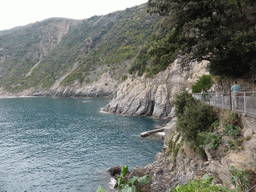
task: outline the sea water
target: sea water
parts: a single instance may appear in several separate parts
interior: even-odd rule
[[[89,99],[30,97],[32,98],[8,98],[0,99],[0,191],[16,191],[21,192],[25,191],[29,192],[40,191],[54,192],[63,191],[76,191],[91,192],[96,191],[99,185],[109,189],[108,182],[110,178],[106,171],[113,166],[119,165],[123,166],[128,165],[130,170],[137,165],[142,167],[154,161],[155,154],[161,151],[163,143],[161,139],[151,137],[149,138],[141,138],[139,133],[150,130],[162,123],[149,118],[129,117],[104,113],[101,110],[110,100],[97,98]]]

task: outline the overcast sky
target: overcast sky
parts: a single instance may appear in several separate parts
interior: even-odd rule
[[[49,18],[54,17],[61,17],[75,19],[83,19],[88,18],[95,15],[105,15],[112,12],[119,10],[123,10],[127,8],[132,7],[136,5],[140,5],[147,2],[147,0],[0,0],[0,8],[1,6],[0,15],[0,30],[9,29],[18,26],[22,26]]]

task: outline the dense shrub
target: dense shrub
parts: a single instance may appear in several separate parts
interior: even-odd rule
[[[175,113],[178,118],[181,116],[183,116],[184,111],[186,106],[190,103],[195,103],[196,101],[192,96],[192,94],[190,94],[186,91],[183,91],[181,94],[177,94],[175,98],[174,105],[175,103]]]
[[[178,118],[176,129],[181,132],[182,135],[185,141],[191,142],[192,146],[193,147],[197,149],[200,148],[201,143],[202,145],[202,140],[200,138],[199,133],[206,131],[210,131],[211,126],[213,122],[215,122],[217,118],[213,110],[213,108],[198,101],[193,98],[191,94],[189,94],[185,91],[178,95],[177,94],[175,101],[174,101],[176,109],[175,113]]]
[[[192,92],[195,93],[200,93],[203,88],[205,92],[206,91],[212,87],[213,83],[213,81],[210,75],[204,75],[202,76],[201,76],[197,82],[196,83],[196,84],[192,86]]]
[[[124,81],[128,78],[127,75],[122,75],[122,81]]]

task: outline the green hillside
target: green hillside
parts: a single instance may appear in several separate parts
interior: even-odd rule
[[[121,79],[122,73],[127,72],[127,66],[123,63],[133,60],[141,47],[148,42],[155,31],[155,25],[161,19],[157,16],[149,15],[146,11],[146,4],[121,11],[116,12],[103,16],[95,16],[88,19],[78,21],[74,20],[55,18],[50,19],[39,22],[7,32],[3,30],[0,34],[0,81],[2,86],[7,90],[14,92],[20,91],[32,87],[48,90],[56,80],[69,72],[75,63],[79,64],[77,68],[63,80],[62,85],[69,85],[77,80],[81,83],[85,81],[89,83],[96,80],[104,71],[109,70],[113,77]]]

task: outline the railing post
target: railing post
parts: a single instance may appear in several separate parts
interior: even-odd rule
[[[214,93],[214,105],[216,108],[216,93]]]
[[[224,94],[222,94],[222,107],[224,110],[223,102],[224,104]]]
[[[235,97],[233,101],[233,99],[232,95],[233,97],[232,93],[233,94],[230,90],[230,110],[233,111],[234,107],[235,106],[233,106],[236,98]],[[236,104],[238,105],[238,103]],[[239,106],[237,106],[237,107],[238,107]]]
[[[244,91],[244,111],[246,114],[246,93]]]

